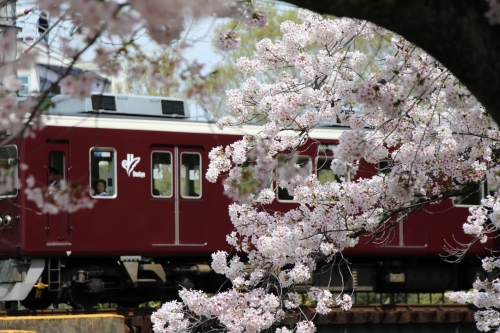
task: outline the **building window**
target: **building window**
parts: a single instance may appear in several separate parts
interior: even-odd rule
[[[117,194],[116,173],[116,151],[112,148],[92,148],[90,151],[90,173],[92,192],[92,197],[97,198],[115,198]]]
[[[172,156],[170,152],[161,152],[157,151],[152,153],[152,195],[155,197],[172,197]]]
[[[201,155],[197,153],[181,153],[180,185],[181,187],[181,196],[184,198],[201,198]]]
[[[29,95],[30,91],[30,87],[29,82],[30,84],[29,76],[19,76],[18,79],[20,80],[24,87],[23,89],[18,91],[19,96],[25,96]]]

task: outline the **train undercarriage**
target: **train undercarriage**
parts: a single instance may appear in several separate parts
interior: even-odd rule
[[[147,301],[170,301],[178,298],[178,291],[182,288],[202,290],[209,293],[216,293],[225,282],[225,277],[214,273],[202,258],[189,258],[189,262],[181,258],[170,259],[135,256],[99,258],[97,263],[96,258],[54,258],[23,260],[12,259],[0,261],[0,301],[8,302],[20,300],[22,305],[29,309],[44,309],[53,304],[66,303],[75,308],[89,308],[101,303],[114,303],[122,307],[135,307]],[[486,277],[477,258],[467,258],[462,263],[452,264],[444,262],[438,258],[384,258],[377,260],[353,260],[349,265],[321,266],[313,275],[310,284],[330,290],[334,293],[350,291],[388,293],[432,293],[468,289],[476,279]],[[305,292],[308,286],[296,286],[297,292]]]
[[[101,303],[114,303],[122,307],[134,307],[147,301],[159,301],[163,302],[176,299],[180,288],[194,288],[215,292],[224,281],[223,276],[217,276],[206,263],[191,263],[178,259],[157,261],[153,258],[149,258],[138,256],[121,256],[123,257],[95,258],[56,258],[21,260],[10,259],[1,261],[0,286],[0,301],[9,302],[20,300],[22,305],[29,309],[44,309],[53,304],[66,303],[75,308],[89,308]]]

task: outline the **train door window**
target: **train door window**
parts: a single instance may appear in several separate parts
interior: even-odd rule
[[[172,197],[172,156],[170,152],[162,152],[156,151],[152,153],[152,195],[155,197]]]
[[[201,198],[201,155],[197,153],[181,153],[180,183],[181,187],[181,196],[184,198]]]
[[[92,148],[90,151],[90,172],[92,191],[92,197],[97,198],[115,198],[117,194],[116,173],[116,151],[112,148]]]
[[[13,145],[11,146],[0,147],[0,197],[13,197],[17,196],[18,192],[18,154],[16,146]]]
[[[310,173],[312,170],[312,164],[310,156],[299,156],[295,162],[300,168],[303,174]],[[288,193],[287,189],[282,188],[278,184],[277,188],[278,198],[279,201],[292,201],[294,200],[293,196]],[[278,155],[278,167],[283,165],[288,162],[286,155]],[[278,173],[278,179],[280,176]]]

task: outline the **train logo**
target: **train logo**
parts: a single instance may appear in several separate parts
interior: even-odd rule
[[[127,158],[126,160],[122,160],[122,167],[126,170],[129,177],[131,173],[139,162],[140,162],[140,157],[135,157],[135,159],[133,154],[127,154]],[[136,174],[139,174],[134,172],[132,176],[137,177]]]

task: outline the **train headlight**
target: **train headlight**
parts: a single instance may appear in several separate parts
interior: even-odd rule
[[[12,220],[12,219],[9,215],[5,215],[3,218],[3,225],[7,227],[8,226],[11,224]]]
[[[2,218],[0,216],[0,226],[3,226],[3,222],[4,223]]]

